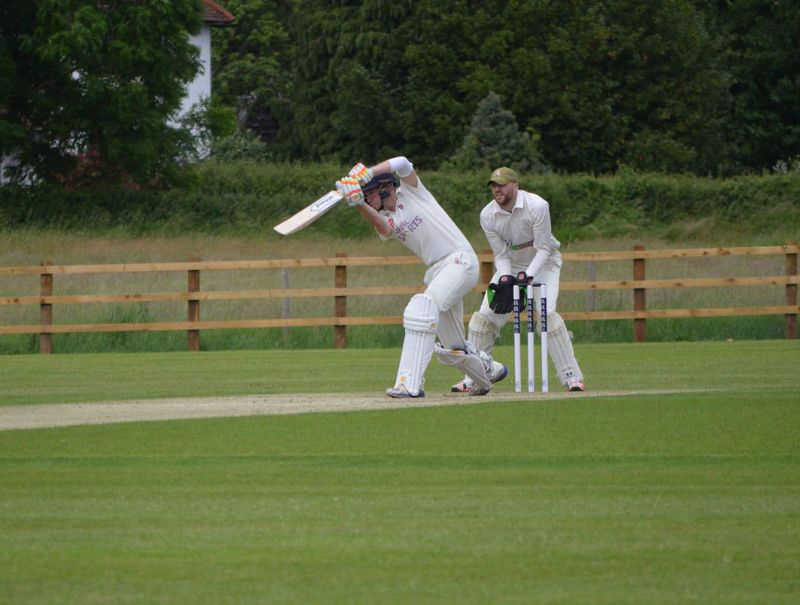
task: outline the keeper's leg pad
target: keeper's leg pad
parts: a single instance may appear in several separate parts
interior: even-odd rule
[[[479,311],[472,315],[468,325],[468,340],[474,344],[477,349],[491,355],[495,341],[499,335],[499,331],[494,323],[490,321]]]
[[[548,323],[548,344],[549,352],[561,384],[566,386],[568,379],[575,377],[583,382],[583,375],[579,367],[566,326],[561,316],[556,312],[550,312],[547,317]]]
[[[487,391],[490,389],[492,384],[488,376],[492,366],[492,360],[490,356],[482,351],[478,351],[469,341],[465,350],[459,349],[446,349],[437,344],[435,346],[435,352],[439,361],[445,365],[457,367],[467,375],[473,382],[477,386]]]
[[[422,387],[424,380],[424,374],[432,356],[438,323],[439,311],[433,300],[424,294],[416,294],[411,298],[404,311],[403,322],[405,333],[395,387],[404,386],[410,394],[417,395]]]

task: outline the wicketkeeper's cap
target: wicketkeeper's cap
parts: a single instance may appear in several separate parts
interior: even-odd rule
[[[518,175],[513,169],[506,167],[500,167],[493,171],[487,185],[494,183],[498,185],[504,185],[511,182],[518,183]]]

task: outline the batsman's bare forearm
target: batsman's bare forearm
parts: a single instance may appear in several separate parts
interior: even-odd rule
[[[392,232],[391,228],[385,218],[381,215],[373,208],[367,204],[364,204],[356,207],[356,209],[374,228],[378,233],[387,238]]]

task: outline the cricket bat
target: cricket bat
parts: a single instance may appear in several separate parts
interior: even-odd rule
[[[344,197],[338,192],[334,190],[329,192],[302,210],[281,223],[274,227],[275,231],[282,235],[290,235],[311,224],[328,211],[339,203]]]

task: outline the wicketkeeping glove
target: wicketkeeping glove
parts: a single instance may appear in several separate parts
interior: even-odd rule
[[[348,176],[336,182],[336,190],[346,198],[349,206],[353,207],[360,206],[365,204],[363,192],[358,182],[358,180],[352,177]]]
[[[348,174],[348,176],[355,178],[362,187],[364,185],[373,179],[373,174],[372,170],[368,168],[362,163],[358,163],[353,166]]]
[[[524,271],[519,271],[516,277],[517,283],[520,289],[520,309],[526,308],[527,302],[527,286],[531,280]]]
[[[498,314],[506,314],[513,310],[513,287],[517,282],[516,278],[512,275],[503,275],[498,280],[498,284],[490,283],[488,287],[487,295],[489,302],[490,309]]]

